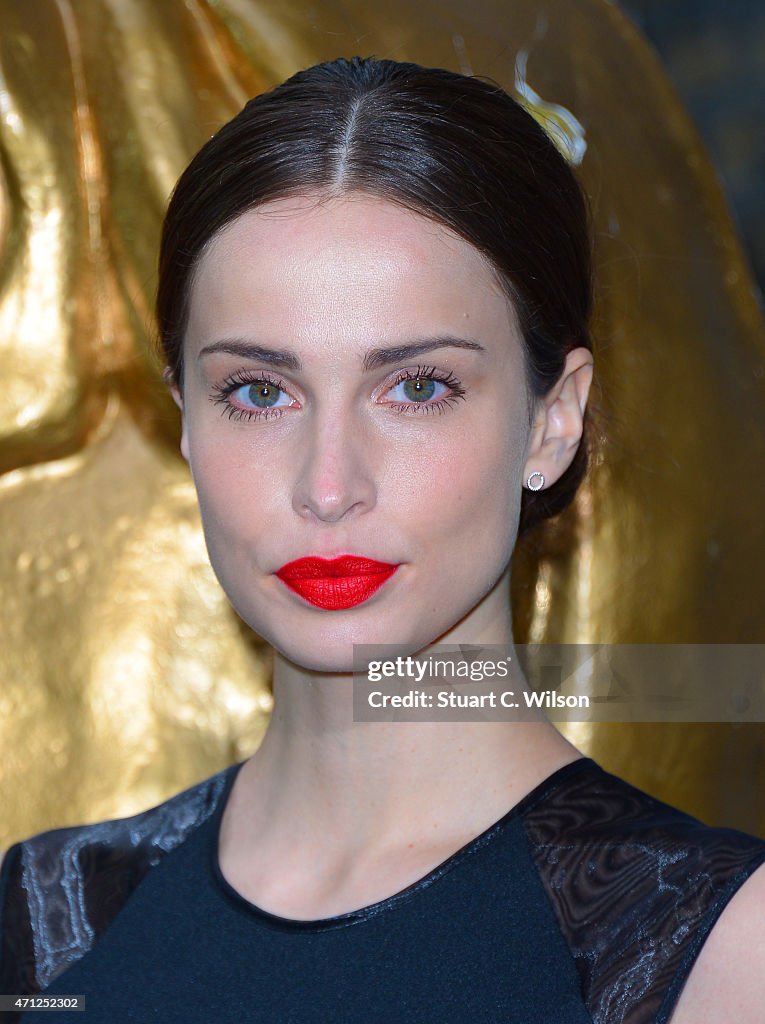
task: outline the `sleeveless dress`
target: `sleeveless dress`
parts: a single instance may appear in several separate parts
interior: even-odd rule
[[[359,910],[313,921],[290,920],[265,912],[237,893],[221,874],[217,853],[220,820],[235,777],[244,762],[237,763],[153,808],[127,818],[43,832],[10,847],[0,879],[0,993],[85,996],[85,1018],[64,1010],[11,1011],[1,1020],[26,1024],[184,1022],[299,1024],[392,1024],[666,1024],[706,937],[730,898],[765,858],[765,841],[731,829],[711,828],[648,795],[582,757],[553,773],[496,822],[419,880],[394,895]]]

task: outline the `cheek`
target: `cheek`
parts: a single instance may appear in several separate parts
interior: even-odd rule
[[[256,457],[243,446],[235,447],[229,442],[216,444],[214,438],[206,439],[191,443],[191,468],[196,488],[206,537],[211,556],[216,549],[222,554],[236,549],[238,542],[250,544],[258,535],[273,503],[278,501],[278,483],[267,464],[262,465],[262,456]]]
[[[507,533],[514,535],[513,526],[516,522],[520,503],[523,450],[523,440],[511,429],[482,431],[474,423],[442,443],[426,445],[422,453],[414,459],[409,472],[402,473],[396,492],[399,522],[419,523],[424,536],[431,538],[439,537],[444,542],[470,539],[473,552],[485,541],[487,547],[495,550]]]

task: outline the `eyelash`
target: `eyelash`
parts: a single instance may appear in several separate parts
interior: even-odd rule
[[[230,401],[230,395],[241,387],[254,384],[268,384],[287,394],[283,382],[264,371],[252,372],[240,370],[226,378],[220,385],[214,385],[212,401],[223,406],[222,415],[227,415],[231,420],[242,421],[248,421],[252,419],[261,419],[265,420],[277,418],[282,414],[284,407],[259,410],[242,408],[235,405]]]
[[[220,384],[213,387],[212,401],[223,406],[222,414],[235,421],[248,421],[254,419],[266,420],[279,418],[288,406],[260,410],[243,408],[235,405],[230,401],[230,396],[241,387],[254,384],[266,384],[274,387],[285,394],[289,394],[283,382],[264,371],[249,371],[239,370],[227,378]],[[387,390],[391,390],[404,381],[421,378],[443,384],[449,388],[451,393],[431,402],[425,403],[410,403],[392,402],[388,404],[399,413],[443,413],[448,406],[465,397],[465,390],[453,374],[440,372],[436,367],[419,366],[414,370],[402,370]]]

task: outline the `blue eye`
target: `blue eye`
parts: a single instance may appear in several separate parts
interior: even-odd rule
[[[279,396],[287,400],[280,405],[289,404],[290,398],[280,387],[266,380],[260,380],[241,386],[230,393],[244,406],[252,409],[263,410],[280,407]]]
[[[416,370],[404,370],[387,393],[393,399],[389,403],[398,413],[443,413],[449,405],[453,405],[457,400],[465,397],[466,391],[452,373],[445,374],[434,367],[417,367]]]
[[[428,401],[434,397],[442,397],[444,392],[448,390],[443,383],[426,376],[418,376],[404,379],[398,382],[391,391],[391,394],[400,389],[402,394],[395,396],[397,401],[418,403]],[[444,389],[436,396],[436,392],[438,388]]]
[[[212,401],[223,406],[223,414],[234,420],[267,419],[281,416],[284,409],[291,406],[294,401],[281,382],[262,371],[254,374],[249,371],[238,371],[220,385],[216,385],[213,390]]]

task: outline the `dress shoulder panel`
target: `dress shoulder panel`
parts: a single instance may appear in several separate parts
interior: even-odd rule
[[[706,937],[733,894],[765,859],[765,840],[729,828],[712,828],[617,778],[587,759],[580,770],[566,775],[523,810],[523,820],[533,858],[579,971],[584,999],[595,1024],[666,1024]]]
[[[0,992],[33,995],[47,986],[66,968],[90,950],[149,870],[180,844],[213,813],[234,765],[149,809],[128,817],[45,831],[12,845],[3,865],[0,895]]]

